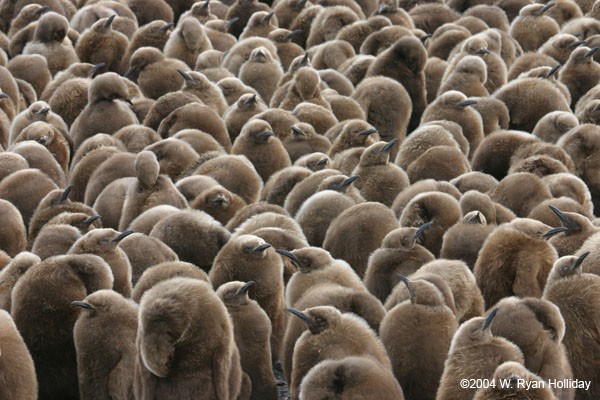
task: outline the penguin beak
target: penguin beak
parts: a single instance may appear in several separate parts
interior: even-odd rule
[[[0,99],[4,98],[8,98],[9,96],[5,93],[1,93],[0,95]]]
[[[298,3],[298,4],[300,7],[304,7],[305,3],[306,5],[307,0],[300,0]]]
[[[268,22],[274,14],[274,11],[269,12],[266,16],[261,19],[261,22],[264,23]]]
[[[426,229],[433,225],[433,222],[431,221],[420,226],[415,233],[412,239],[416,241]]]
[[[298,128],[294,126],[290,126],[290,128],[295,135],[305,136],[304,132],[302,131]]]
[[[366,136],[379,132],[375,129],[369,129],[360,133],[361,136]]]
[[[132,231],[134,230],[129,230],[121,233],[111,241],[117,243],[119,242],[126,237],[136,232]]]
[[[133,104],[132,100],[128,98],[126,98],[122,99],[130,105],[134,105]]]
[[[231,19],[230,19],[225,26],[225,32],[226,32],[230,29],[232,25],[240,19],[239,17],[235,17]]]
[[[588,58],[594,55],[594,53],[600,48],[597,46],[594,47],[590,49],[591,50],[587,52],[589,53],[586,53],[585,57]]]
[[[425,42],[427,39],[432,37],[432,34],[427,34],[421,37],[420,38],[421,42]]]
[[[540,14],[543,14],[551,8],[555,6],[555,3],[548,3],[546,6],[541,9]]]
[[[572,48],[574,47],[578,47],[579,45],[586,44],[586,41],[584,40],[578,40],[568,45],[568,47]]]
[[[339,189],[343,189],[347,187],[360,177],[360,175],[355,175],[348,178],[340,185]]]
[[[559,64],[558,65],[552,68],[549,72],[547,76],[548,77],[550,77],[555,74],[555,72],[563,65]]]
[[[548,239],[559,233],[569,230],[565,227],[557,227],[555,228],[554,228],[545,233],[543,236],[546,239]]]
[[[563,225],[564,226],[569,229],[574,229],[576,230],[580,228],[578,224],[574,221],[565,216],[562,212],[555,207],[551,205],[549,207],[557,216],[560,220]]]
[[[68,185],[63,192],[59,201],[59,203],[61,203],[65,201],[68,197],[73,188],[73,185]]]
[[[272,245],[267,243],[260,245],[253,249],[253,252],[262,252],[267,249],[271,247],[272,247]]]
[[[106,28],[110,26],[117,15],[116,14],[112,14],[114,15],[110,16],[104,25],[105,29]]]
[[[102,62],[103,63],[99,63],[95,65],[94,65],[90,72],[90,76],[94,76],[95,73],[102,68],[106,66],[106,63]]]
[[[214,200],[218,203],[221,204],[225,201],[225,200],[224,196],[220,195]]]
[[[312,322],[312,319],[300,311],[295,309],[289,308],[286,309],[286,310],[291,313],[297,316],[307,323],[307,324]]]
[[[160,30],[164,32],[164,31],[168,31],[167,30],[175,25],[173,22],[169,22],[171,23],[168,23],[160,28]]]
[[[82,227],[87,227],[96,220],[100,219],[100,216],[96,215],[94,216],[92,216],[82,222],[80,225],[84,226]]]
[[[463,108],[467,106],[477,104],[477,101],[473,100],[467,100],[457,104],[459,105],[457,106],[463,107]]]
[[[201,9],[206,9],[209,5],[210,0],[206,0],[204,4],[202,4]]]
[[[42,6],[42,7],[35,11],[34,14],[35,15],[39,15],[43,13],[49,9],[49,6]]]
[[[262,133],[260,136],[264,138],[267,138],[271,136],[274,136],[274,133],[272,131],[269,131]]]
[[[190,81],[192,80],[191,76],[182,70],[181,69],[177,69],[177,71],[186,81]]]
[[[484,331],[490,326],[492,321],[497,313],[499,309],[497,306],[488,316],[486,319],[482,328],[482,331]]]
[[[294,30],[286,36],[286,40],[289,40],[298,35],[304,32],[303,31],[302,29],[297,29],[295,30]]]
[[[288,258],[295,264],[300,265],[300,261],[294,254],[289,251],[280,249],[277,249],[274,251]]]
[[[388,6],[382,5],[378,8],[378,14],[382,14],[386,12],[390,9]]]
[[[46,107],[42,109],[37,112],[37,114],[46,114],[50,111],[50,107]]]
[[[42,137],[37,141],[41,144],[45,144],[48,140],[48,137],[46,136],[44,136]]]
[[[396,274],[397,277],[404,283],[407,288],[411,302],[412,304],[414,301],[414,297],[416,294],[416,292],[410,288],[410,283],[408,279],[404,275],[400,274]]]
[[[303,57],[300,62],[301,65],[304,65],[308,60],[308,54],[306,51]]]
[[[380,151],[381,152],[385,152],[389,151],[392,146],[396,143],[398,142],[398,138],[394,138],[386,144]]]
[[[126,78],[128,77],[132,74],[137,70],[137,67],[132,67],[131,69],[126,72],[126,73],[122,76]]]
[[[256,101],[256,94],[252,95],[246,102],[246,104],[250,104]]]
[[[572,268],[571,271],[575,271],[576,269],[580,267],[584,260],[590,253],[588,250],[587,252],[585,252],[579,256]]]
[[[243,285],[237,293],[236,295],[239,296],[241,296],[245,294],[255,283],[254,281],[248,281],[247,283]]]
[[[490,54],[490,51],[489,50],[484,48],[484,49],[479,50],[476,54],[482,55],[485,54]]]
[[[94,309],[94,307],[87,303],[82,301],[73,301],[71,304],[75,306],[81,307],[85,309],[92,310]]]
[[[481,219],[480,218],[481,213],[478,210],[469,221],[475,223],[475,222],[482,223]]]
[[[0,285],[2,285],[5,281],[4,280],[0,280]]]
[[[322,159],[318,162],[317,161],[317,165],[321,166],[325,164],[329,161],[329,158],[326,157]]]

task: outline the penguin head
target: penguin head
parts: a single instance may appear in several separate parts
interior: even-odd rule
[[[38,206],[39,210],[49,207],[72,204],[69,198],[70,193],[73,187],[74,186],[70,185],[63,189],[58,189],[50,191],[40,202]]]
[[[485,58],[490,52],[488,49],[488,45],[487,41],[483,38],[478,36],[475,36],[467,40],[466,40],[462,47],[462,51],[465,53]]]
[[[133,73],[142,71],[147,66],[159,61],[164,60],[165,57],[161,51],[154,47],[139,47],[131,56],[129,62],[130,69],[125,73],[125,77],[127,77]]]
[[[409,251],[413,249],[416,244],[422,244],[422,235],[429,227],[433,225],[433,222],[428,222],[418,227],[403,227],[392,230],[385,236],[382,242],[382,247],[387,248],[398,249],[402,251]]]
[[[203,197],[204,206],[203,210],[218,210],[223,211],[228,209],[233,199],[232,197],[232,193],[221,185],[217,185],[203,191],[199,196]]]
[[[97,76],[93,80],[89,88],[88,103],[93,104],[99,101],[113,101],[119,99],[126,100],[129,96],[129,91],[124,79],[115,73],[111,72],[107,72]]]
[[[312,65],[308,52],[303,55],[297,57],[293,59],[288,68],[288,72],[295,74],[299,69],[304,67],[308,67],[312,68]]]
[[[373,144],[366,148],[363,152],[360,158],[359,162],[361,167],[365,167],[385,165],[389,162],[389,152],[392,147],[399,141],[396,137],[389,142],[385,142],[381,141]]]
[[[112,32],[112,24],[114,20],[117,16],[118,15],[114,14],[107,18],[102,18],[98,20],[89,28],[91,32],[93,32],[97,34],[108,34]]]
[[[547,281],[547,285],[552,284],[561,279],[579,275],[581,274],[583,269],[582,265],[585,259],[589,254],[591,252],[587,251],[578,256],[564,256],[560,258],[555,262],[549,275]]]
[[[160,170],[160,165],[155,154],[151,151],[146,150],[139,153],[136,157],[134,165],[136,171],[136,175],[142,189],[147,189],[151,188],[156,184]]]
[[[269,123],[263,120],[256,119],[250,121],[245,124],[240,133],[240,137],[250,141],[257,145],[262,145],[267,144],[271,141],[274,134],[272,129]]]
[[[289,43],[294,37],[303,32],[303,30],[299,29],[292,31],[286,29],[281,28],[272,30],[267,37],[272,41],[278,43]]]
[[[422,279],[410,280],[401,274],[397,274],[397,277],[405,287],[407,289],[399,291],[399,300],[401,301],[405,299],[409,300],[411,304],[420,305],[431,306],[433,307],[445,305],[444,297],[438,288],[432,283]]]
[[[34,40],[47,43],[52,42],[62,42],[65,38],[68,32],[69,26],[68,20],[63,16],[55,12],[46,12],[39,20],[34,35]]]
[[[567,62],[567,66],[582,65],[590,64],[594,62],[593,56],[598,49],[597,47],[590,48],[586,46],[581,46],[572,51]]]
[[[237,281],[233,281],[222,284],[216,291],[217,296],[223,301],[226,306],[243,306],[248,304],[252,301],[249,297],[248,293],[255,285],[254,281],[243,282]]]
[[[138,32],[144,29],[144,36],[150,38],[157,40],[164,41],[169,37],[172,31],[174,24],[173,22],[167,23],[161,20],[156,20],[146,24],[145,26],[138,29]]]
[[[592,234],[596,232],[596,228],[588,218],[578,213],[574,212],[563,212],[551,205],[548,207],[555,213],[563,227],[567,228],[563,235],[568,236],[583,233],[587,233]]]
[[[312,125],[305,123],[300,122],[290,126],[291,134],[292,132],[291,139],[294,142],[305,142],[307,141],[316,134]]]
[[[211,82],[206,77],[203,73],[194,71],[185,72],[185,71],[178,69],[177,70],[184,79],[184,84],[182,85],[186,88],[197,90],[205,90],[211,86]]]
[[[537,220],[532,219],[528,218],[516,218],[511,221],[503,226],[504,227],[500,229],[508,228],[516,230],[530,237],[540,240],[544,240],[565,230],[556,231],[551,227]]]
[[[489,343],[493,338],[490,327],[497,312],[498,312],[498,308],[494,308],[487,316],[479,317],[475,317],[463,323],[456,332],[451,343],[450,352],[461,347],[470,346],[482,343]]]
[[[342,193],[346,193],[352,184],[355,180],[360,178],[360,176],[356,175],[349,177],[339,174],[341,175],[333,175],[326,178],[319,184],[317,191],[331,190],[336,191]]]
[[[540,17],[544,15],[547,11],[555,5],[555,3],[549,3],[545,4],[531,4],[524,6],[519,12],[519,17]]]
[[[133,301],[125,299],[122,295],[112,290],[107,290],[105,289],[94,292],[81,301],[76,301],[72,302],[72,305],[80,307],[85,318],[93,318],[107,313],[115,314],[127,310],[123,306],[128,303],[132,306],[137,307]]]
[[[272,30],[277,28],[277,17],[275,16],[273,11],[269,12],[263,11],[257,11],[252,14],[249,19],[246,25],[247,29],[257,30],[262,30],[266,29],[268,30]]]
[[[271,54],[268,49],[263,46],[259,46],[251,51],[248,63],[249,62],[262,63],[260,64],[268,63],[273,61],[273,58]]]
[[[532,374],[520,363],[512,361],[508,361],[501,364],[497,367],[493,375],[496,386],[496,390],[506,393],[515,393],[521,390],[522,383]]]
[[[261,107],[262,101],[259,96],[255,93],[246,93],[240,96],[236,104],[238,109],[246,111],[256,110]],[[224,91],[227,89],[223,89]]]
[[[346,142],[351,147],[367,147],[375,143],[380,140],[378,132],[374,127],[365,121],[361,120],[349,120],[344,126],[338,138]]]
[[[323,153],[319,152],[315,152],[304,156],[300,158],[296,161],[295,165],[301,164],[310,170],[314,172],[329,168],[331,165],[331,161],[327,155]]]
[[[292,260],[292,261],[301,273],[306,274],[316,270],[321,270],[327,267],[334,261],[328,251],[318,247],[303,247],[305,248],[296,249],[291,251],[279,250],[274,250],[278,253]]]
[[[257,236],[251,235],[241,235],[233,239],[237,248],[237,252],[245,258],[253,260],[257,260],[266,258],[273,250],[271,244],[266,243],[263,239]]]
[[[97,229],[93,229],[80,238],[73,244],[72,249],[75,254],[83,254],[87,253],[100,255],[113,253],[116,249],[120,241],[134,232],[130,231],[118,232],[111,228],[101,228]]]
[[[338,325],[338,324],[341,319],[342,315],[340,311],[334,307],[328,306],[317,306],[301,311],[288,308],[288,311],[305,322],[311,334],[317,335],[325,331]]]
[[[427,52],[421,41],[417,38],[411,35],[408,35],[401,38],[393,44],[390,50],[394,60],[401,63],[401,64],[414,73],[418,73],[424,69],[427,59]]]
[[[27,110],[27,115],[30,119],[38,121],[46,121],[47,118],[51,110],[49,104],[43,101],[37,101],[32,103]]]
[[[31,140],[39,143],[46,147],[50,146],[55,140],[57,136],[62,134],[57,130],[57,128],[50,124],[42,121],[37,121],[27,126],[19,135],[16,141],[20,142],[21,141]]]
[[[201,24],[196,18],[190,17],[186,17],[178,22],[177,28],[174,32],[185,45],[188,49],[194,51],[200,48],[202,45],[206,35],[204,28]]]
[[[17,19],[21,18],[27,21],[32,22],[39,19],[43,14],[49,10],[49,6],[43,6],[39,4],[29,4],[20,9]]]
[[[445,108],[449,108],[457,112],[463,112],[468,106],[472,105],[477,104],[477,101],[467,99],[467,96],[461,92],[454,90],[450,90],[440,95],[432,104],[438,104]]]
[[[487,221],[483,213],[477,210],[476,210],[466,213],[463,218],[462,223],[467,224],[474,224],[487,225]]]
[[[319,75],[316,70],[310,67],[301,67],[296,73],[294,79],[294,85],[301,99],[305,101],[314,98],[320,94],[320,90],[319,86],[321,82]]]
[[[459,61],[455,68],[455,72],[475,77],[482,84],[486,82],[487,78],[487,66],[483,60],[479,57],[475,56],[466,56]]]
[[[196,17],[206,17],[210,15],[210,10],[209,3],[210,5],[210,0],[205,0],[203,1],[199,1],[195,2],[191,8],[191,14]]]

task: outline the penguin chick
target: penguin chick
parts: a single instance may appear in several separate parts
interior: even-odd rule
[[[306,49],[322,43],[335,39],[340,30],[345,26],[360,20],[360,16],[350,8],[345,6],[332,6],[322,8],[318,13],[312,22],[310,29],[302,29],[309,34],[306,43]],[[291,30],[298,28],[292,25]]]
[[[341,126],[342,128],[339,134],[333,141],[328,153],[328,157],[333,157],[342,152],[351,148],[362,147],[367,147],[375,144],[378,140],[378,135],[374,137],[370,136],[378,133],[378,131],[371,125],[363,120],[356,119],[354,120],[344,121]]]
[[[249,292],[250,298],[257,301],[268,315],[272,325],[271,348],[273,361],[279,359],[286,321],[284,293],[283,270],[283,264],[281,258],[274,251],[269,244],[259,237],[251,235],[240,235],[231,239],[219,252],[215,258],[209,273],[209,277],[214,287],[218,287],[224,283],[235,280],[244,281],[254,280],[256,284]]]
[[[332,222],[327,231],[323,244],[323,248],[331,253],[332,257],[342,259],[348,262],[361,278],[364,276],[368,260],[368,255],[380,246],[382,241],[387,234],[398,227],[398,223],[394,214],[389,208],[380,203],[374,202],[364,202],[353,206],[345,210]]]
[[[291,111],[295,109],[300,103],[305,102],[316,104],[324,107],[330,111],[329,103],[322,97],[320,87],[321,81],[317,71],[309,67],[302,67],[297,71],[285,97],[279,106],[280,108]]]
[[[119,294],[110,290],[99,290],[89,295],[81,301],[74,301],[71,305],[83,308],[74,326],[73,334],[77,356],[78,371],[80,394],[80,399],[91,399],[99,397],[127,398],[133,396],[133,372],[135,364],[136,352],[135,341],[137,329],[137,320],[138,308],[136,304],[124,298]],[[113,329],[118,329],[119,333],[118,337],[114,335]]]
[[[499,365],[496,369],[493,376],[494,384],[490,387],[478,389],[473,399],[476,400],[494,400],[509,397],[531,400],[551,400],[556,398],[551,390],[542,378],[532,373],[521,364],[517,362],[508,361]]]
[[[25,343],[10,314],[6,311],[0,309],[0,339],[2,343],[2,359],[0,362],[1,380],[0,393],[4,399],[16,399],[31,400],[37,398],[38,386],[33,361]]]
[[[541,4],[531,4],[524,7],[520,10],[518,17],[513,20],[509,31],[510,35],[518,41],[524,51],[535,51],[550,38],[555,35],[559,34],[560,28],[557,22],[550,17],[543,14],[552,8],[556,4],[550,3],[545,5]]]
[[[212,108],[219,116],[223,116],[227,108],[225,99],[222,93],[215,84],[209,81],[204,74],[197,72],[185,72],[181,70],[177,70],[184,77],[184,84],[183,91],[187,91],[196,96],[206,105]]]
[[[544,45],[540,47],[539,51],[553,58],[560,63],[564,65],[567,61],[572,51],[579,46],[586,43],[586,42],[573,35],[567,34],[558,34],[548,39]]]
[[[27,252],[21,252],[14,257],[0,272],[0,280],[3,284],[0,284],[0,309],[10,311],[11,307],[11,293],[18,280],[32,267],[41,262],[40,258],[34,254]]]
[[[68,166],[71,154],[71,144],[67,139],[65,133],[55,126],[45,122],[39,121],[31,124],[24,128],[21,132],[15,139],[15,144],[24,141],[31,140],[42,144],[52,155],[65,174],[68,172]],[[13,147],[12,151],[16,151],[16,147]]]
[[[241,364],[242,370],[248,374],[252,383],[252,392],[249,399],[277,400],[278,390],[272,367],[270,342],[271,332],[271,323],[266,313],[255,300],[251,300],[248,296],[248,290],[254,285],[254,281],[244,282],[234,281],[223,284],[217,289],[216,294],[223,302],[232,318],[235,340],[240,353]]]
[[[21,131],[31,124],[38,121],[46,122],[52,125],[58,129],[67,132],[68,128],[60,116],[53,112],[51,110],[48,104],[43,101],[36,101],[16,116],[11,125],[10,133],[8,143],[9,145],[14,143]],[[66,140],[70,140],[69,135],[64,135]]]
[[[0,249],[10,257],[14,257],[26,249],[27,243],[27,229],[20,211],[10,200],[0,199],[0,215],[5,224],[0,231]]]
[[[241,67],[239,73],[239,79],[245,84],[255,89],[265,102],[269,104],[277,86],[277,83],[283,74],[283,71],[280,64],[271,54],[267,49],[261,46],[253,49],[248,60]]]
[[[556,230],[538,221],[524,218],[518,218],[498,229],[489,235],[480,251],[473,271],[486,304],[491,305],[495,304],[502,298],[514,295],[522,297],[530,296],[540,298],[549,272],[557,258],[557,252],[545,239],[560,232],[563,228]],[[505,246],[510,246],[512,258],[508,261],[504,255]]]
[[[390,370],[382,366],[370,357],[351,356],[336,361],[331,359],[323,361],[311,368],[302,381],[300,388],[300,398],[307,400],[315,400],[324,398],[341,399],[362,399],[370,396],[383,400],[403,400],[404,398],[402,390]]]
[[[575,254],[575,253],[583,244],[588,238],[598,232],[598,228],[594,226],[588,218],[580,214],[573,212],[562,211],[551,205],[548,207],[555,213],[563,227],[567,228],[561,235],[555,236],[549,239],[549,243],[552,244],[557,251],[559,257]]]
[[[468,97],[473,97],[478,96],[485,97],[490,95],[484,85],[487,79],[487,67],[485,63],[480,57],[474,56],[466,56],[457,63],[454,70],[441,85],[437,95],[450,90],[457,90],[463,93]]]
[[[256,93],[247,93],[241,95],[235,103],[228,108],[223,117],[229,136],[232,142],[238,137],[242,129],[251,118],[256,115],[267,110],[268,108]]]
[[[212,46],[201,23],[197,19],[189,17],[178,21],[177,27],[170,35],[164,47],[164,55],[169,58],[175,58],[181,60],[191,68],[195,66],[198,55],[204,51],[212,49]]]
[[[497,311],[495,308],[486,318],[476,317],[464,322],[457,330],[452,340],[437,393],[436,398],[443,399],[471,399],[475,393],[476,388],[462,388],[457,386],[460,379],[491,379],[498,365],[508,361],[523,363],[523,355],[518,347],[504,338],[493,336],[489,328]]]
[[[122,56],[126,51],[129,43],[127,37],[113,28],[112,23],[117,15],[113,13],[112,17],[99,19],[78,38],[75,50],[80,61],[95,64],[102,62],[106,64],[103,71],[110,71],[122,74],[126,71],[122,66]]]
[[[294,348],[294,355],[290,387],[291,398],[297,400],[299,396],[300,384],[309,370],[319,362],[328,359],[339,359],[349,356],[372,356],[382,367],[391,368],[390,361],[382,344],[363,319],[351,314],[343,314],[335,308],[330,306],[320,306],[307,309],[302,312],[294,309],[289,309],[294,315],[302,319],[309,328],[299,338]],[[328,345],[336,342],[336,346]]]
[[[140,303],[138,330],[136,342],[138,356],[136,361],[134,394],[136,398],[151,398],[171,396],[175,393],[178,398],[188,398],[200,390],[207,390],[218,398],[236,398],[240,391],[241,381],[241,371],[239,353],[234,341],[233,327],[225,307],[207,282],[186,278],[174,278],[157,284],[145,293]],[[190,367],[196,378],[190,380]]]
[[[597,46],[592,49],[585,46],[581,46],[573,51],[565,65],[560,72],[559,81],[566,85],[571,95],[571,107],[573,107],[583,95],[596,85],[597,79],[600,79],[600,65],[595,61],[592,56],[598,50]]]
[[[397,305],[387,313],[381,323],[379,334],[382,342],[391,359],[394,374],[407,398],[433,398],[438,387],[452,338],[458,328],[458,324],[451,309],[446,306],[442,295],[435,285],[424,280],[410,281],[402,275],[397,275],[408,288],[410,300]],[[412,340],[397,340],[398,337],[412,338]]]
[[[306,123],[299,122],[289,127],[292,133],[292,134],[282,140],[284,146],[290,157],[291,162],[294,163],[302,156],[314,153],[327,153],[331,147],[331,143],[327,138],[317,134],[312,126]]]
[[[237,211],[247,205],[241,197],[229,191],[220,185],[216,185],[203,191],[194,199],[190,203],[190,208],[191,208],[203,211],[209,214],[223,225],[226,225],[229,220],[234,216]]]
[[[249,19],[247,23],[239,37],[239,40],[244,40],[242,39],[258,36],[263,37],[268,37],[269,33],[276,29],[278,26],[278,22],[276,18],[277,17],[273,18],[275,14],[274,11],[269,12],[263,11],[259,11],[252,14]]]
[[[118,243],[127,236],[134,232],[128,231],[121,233],[109,228],[95,229],[89,232],[81,238],[77,240],[69,250],[68,254],[93,254],[102,257],[111,268],[114,279],[114,290],[119,293],[128,298],[131,296],[131,266],[126,254],[118,247]]]
[[[382,302],[387,299],[392,290],[398,274],[408,276],[415,272],[423,265],[435,259],[432,253],[420,244],[419,241],[420,235],[434,223],[429,222],[418,228],[398,228],[388,233],[384,238],[381,247],[374,251],[369,257],[368,264],[364,278],[364,282],[366,289]]]
[[[275,250],[280,254],[292,260],[298,269],[296,273],[294,273],[286,286],[286,304],[291,307],[295,307],[297,303],[302,297],[307,292],[315,286],[322,284],[335,284],[357,290],[365,290],[364,286],[360,279],[348,264],[342,260],[334,260],[328,252],[320,248],[314,247],[307,247],[291,251],[279,250]]]
[[[462,260],[468,265],[470,269],[473,269],[477,260],[479,252],[488,236],[494,231],[494,226],[486,224],[486,218],[480,211],[472,211],[464,215],[463,220],[458,222],[444,233],[442,247],[440,253],[440,258]]]
[[[69,134],[73,137],[74,147],[75,150],[88,138],[97,133],[102,133],[111,134],[117,131],[124,126],[138,123],[136,116],[129,108],[119,100],[126,100],[129,96],[127,85],[121,77],[114,73],[109,72],[98,76],[92,82],[89,88],[88,100],[88,104],[74,121]],[[107,120],[112,122],[107,124]]]
[[[485,97],[475,97],[471,99],[478,102],[472,106],[477,111],[478,111],[482,118],[484,134],[486,136],[497,130],[504,129],[508,129],[510,120],[509,111],[505,104],[499,100],[489,96]]]
[[[300,30],[290,31],[286,29],[274,29],[268,34],[268,38],[273,41],[277,49],[277,53],[284,71],[288,71],[293,60],[297,57],[304,55],[304,50],[297,44],[292,42],[293,37],[303,32]]]
[[[239,19],[231,25],[230,31],[235,37],[239,37],[250,18],[255,12],[264,11],[268,13],[271,11],[269,6],[261,2],[254,0],[237,0],[231,4],[227,12],[225,19],[230,20],[236,17]]]
[[[541,202],[552,197],[547,187],[538,176],[528,172],[516,172],[506,176],[490,194],[490,198],[494,201],[508,208],[518,216],[523,218],[527,217],[535,206]]]
[[[283,145],[279,139],[275,137],[270,125],[267,122],[259,120],[253,120],[245,124],[241,131],[239,136],[235,141],[232,148],[232,153],[246,156],[252,163],[265,183],[271,175],[281,169],[291,166],[291,161]]]

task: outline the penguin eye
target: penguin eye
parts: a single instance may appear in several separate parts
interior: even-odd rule
[[[243,250],[244,253],[249,254],[253,252],[253,247],[244,247]]]
[[[325,320],[324,319],[320,317],[316,317],[315,320],[317,323],[323,323]]]
[[[313,263],[312,262],[310,259],[306,258],[300,258],[300,261],[305,265],[309,266]]]
[[[549,330],[550,336],[552,340],[556,340],[557,336],[556,330],[554,328],[550,328]]]

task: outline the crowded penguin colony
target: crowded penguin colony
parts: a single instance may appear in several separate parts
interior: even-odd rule
[[[0,400],[501,400],[600,400],[600,33],[600,0],[43,0],[0,0]]]

